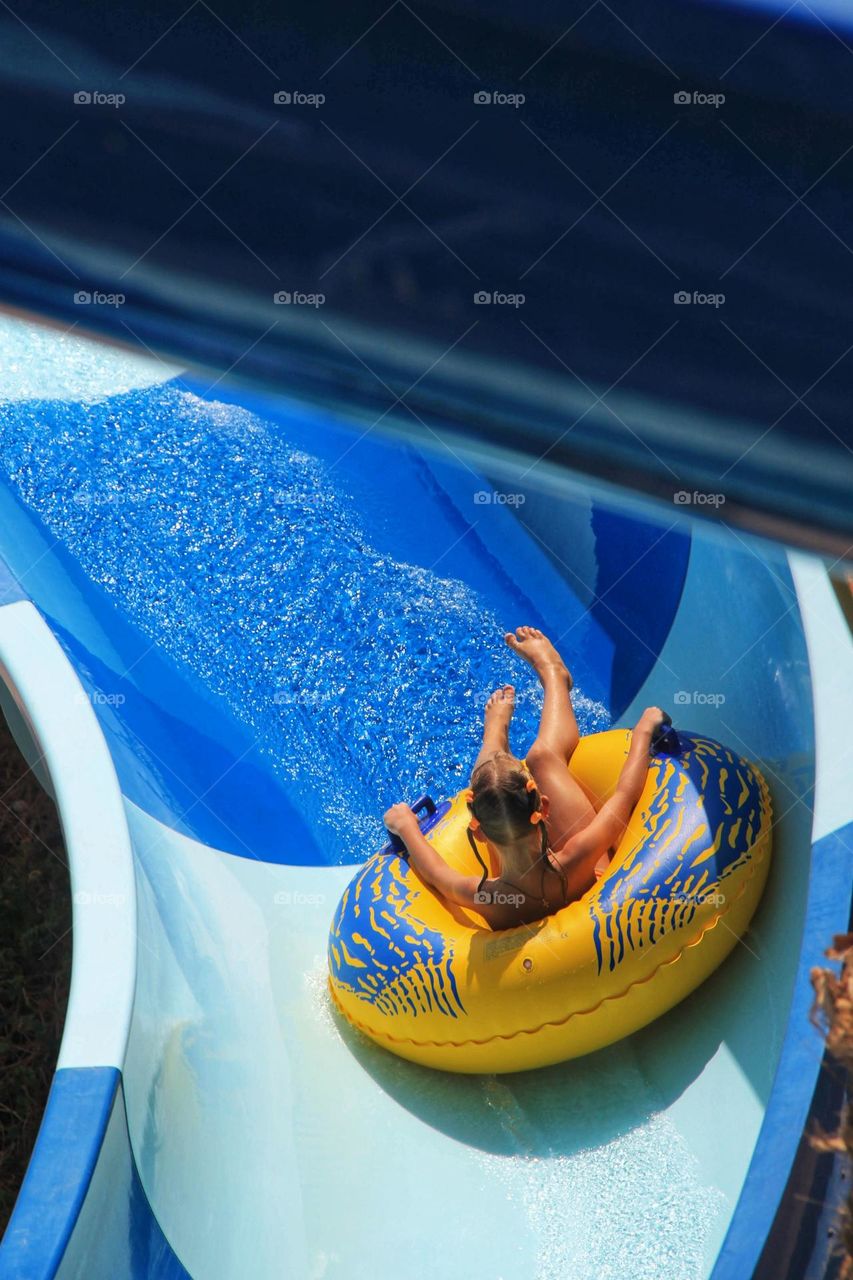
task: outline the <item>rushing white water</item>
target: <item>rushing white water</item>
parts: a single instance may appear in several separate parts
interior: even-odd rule
[[[14,362],[20,375],[0,420],[0,464],[21,496],[131,621],[174,662],[204,684],[252,734],[274,770],[296,794],[310,797],[311,819],[331,859],[375,844],[382,834],[377,816],[388,803],[424,791],[453,792],[463,784],[478,744],[484,702],[490,690],[511,677],[522,683],[513,745],[522,752],[534,735],[540,702],[536,685],[505,652],[500,621],[478,591],[440,565],[431,569],[377,550],[360,511],[347,492],[345,466],[332,466],[290,442],[281,427],[241,407],[201,398],[174,381],[78,401],[73,396],[98,365],[90,346],[33,332],[30,352],[19,336]],[[156,372],[106,350],[89,392]],[[606,711],[577,692],[576,702],[583,729],[606,727]],[[62,399],[24,399],[47,352],[48,387],[62,392]]]

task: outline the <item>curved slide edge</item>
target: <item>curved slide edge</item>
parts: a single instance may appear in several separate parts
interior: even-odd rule
[[[54,1076],[31,1160],[0,1250],[0,1277],[4,1280],[48,1280],[56,1275],[82,1208],[102,1146],[120,1075],[115,1067],[59,1069]]]
[[[117,1075],[115,1089],[96,1163],[76,1224],[56,1275],[58,1280],[120,1280],[190,1280],[190,1276],[167,1240],[144,1192],[129,1136],[123,1077]]]
[[[802,1136],[812,1113],[813,1099],[824,1057],[823,1040],[808,1023],[813,994],[809,977],[810,968],[821,961],[834,933],[845,932],[850,915],[851,852],[853,848],[853,823],[815,842],[811,849],[812,866],[807,913],[792,1002],[784,1042],[764,1120],[738,1203],[710,1280],[742,1280],[762,1273],[756,1270],[793,1167]],[[784,1273],[780,1265],[772,1274],[780,1276]]]
[[[29,765],[48,784],[57,804],[68,857],[73,901],[73,957],[70,993],[57,1069],[34,1151],[0,1249],[0,1279],[47,1280],[55,1275],[72,1233],[97,1162],[115,1098],[126,1049],[136,981],[136,901],[132,851],[120,792],[112,761],[92,707],[65,654],[36,608],[23,595],[4,568],[0,575],[0,698]]]
[[[809,974],[812,966],[824,962],[824,951],[836,933],[846,932],[850,919],[853,882],[853,805],[848,786],[837,787],[848,750],[850,727],[853,722],[853,642],[831,588],[827,572],[820,561],[798,554],[788,555],[804,627],[812,678],[816,739],[816,783],[808,899],[794,989],[783,1046],[765,1115],[744,1185],[710,1280],[740,1280],[760,1273],[759,1261],[795,1162],[798,1146],[812,1111],[824,1054],[823,1040],[808,1024],[813,995]]]

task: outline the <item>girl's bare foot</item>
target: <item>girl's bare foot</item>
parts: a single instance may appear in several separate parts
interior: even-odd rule
[[[539,629],[528,626],[519,626],[515,633],[509,632],[505,634],[505,641],[510,648],[531,665],[543,681],[547,673],[556,671],[567,680],[569,691],[573,686],[573,679],[561,656],[552,643]]]
[[[488,699],[485,706],[484,721],[484,740],[494,741],[499,740],[503,745],[503,749],[508,750],[508,729],[515,707],[515,690],[513,685],[505,685],[495,690]]]

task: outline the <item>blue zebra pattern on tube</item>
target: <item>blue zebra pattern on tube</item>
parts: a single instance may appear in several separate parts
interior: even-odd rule
[[[606,964],[612,972],[630,952],[649,946],[666,934],[690,925],[701,903],[725,906],[725,879],[749,860],[769,804],[764,782],[748,763],[714,740],[678,732],[682,748],[679,756],[658,756],[651,766],[658,774],[658,785],[651,806],[642,814],[644,833],[617,868],[602,883],[589,906],[599,973]]]
[[[330,970],[336,982],[389,1016],[406,1010],[414,1015],[435,1010],[454,1018],[465,1012],[452,969],[453,952],[449,941],[408,912],[414,896],[406,878],[408,866],[400,856],[374,855],[345,891],[335,916],[329,943]]]

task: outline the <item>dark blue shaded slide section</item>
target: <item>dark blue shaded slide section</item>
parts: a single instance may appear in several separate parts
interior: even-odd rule
[[[679,605],[690,554],[690,538],[680,529],[661,529],[656,525],[604,507],[594,507],[592,515],[599,574],[590,613],[609,638],[614,650],[610,670],[609,704],[615,721],[621,716],[653,668],[668,634]]]
[[[852,270],[845,222],[853,188],[849,34],[797,2],[785,13],[682,0],[518,4],[439,0],[418,7],[297,0],[281,11],[224,0],[175,14],[145,0],[131,0],[92,23],[86,5],[31,0],[25,25],[0,10],[0,107],[13,125],[0,140],[0,165],[10,184],[0,222],[0,293],[4,301],[244,377],[330,404],[340,398],[376,420],[393,413],[418,442],[448,421],[486,443],[500,442],[671,499],[674,490],[726,490],[727,506],[696,509],[702,514],[822,538],[844,552],[853,532],[849,494],[853,366],[845,346]],[[124,95],[120,106],[74,101],[81,86]],[[120,307],[75,301],[78,294],[121,295]],[[522,305],[478,305],[481,296],[524,296]],[[275,101],[281,91],[313,94],[314,104]],[[318,305],[278,304],[275,296],[324,298]],[[809,450],[808,469],[789,465],[799,449]]]

